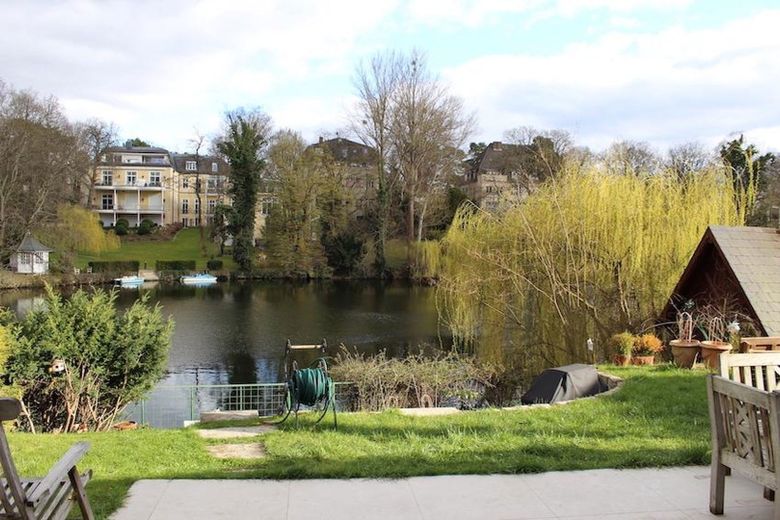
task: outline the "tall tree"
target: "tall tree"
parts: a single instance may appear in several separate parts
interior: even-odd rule
[[[89,159],[89,166],[84,184],[86,184],[87,192],[85,198],[81,198],[80,202],[85,203],[88,207],[92,200],[95,187],[99,180],[98,167],[102,156],[107,148],[115,144],[117,140],[117,129],[114,123],[94,118],[78,123],[76,127],[80,137],[80,141]]]
[[[255,222],[255,212],[261,175],[265,165],[263,153],[268,137],[270,126],[270,118],[259,109],[248,110],[240,108],[229,112],[225,116],[225,127],[222,137],[217,140],[217,150],[226,157],[231,166],[230,181],[228,192],[231,197],[233,206],[230,225],[233,236],[233,257],[240,268],[246,271],[251,270],[254,253],[253,239]]]
[[[79,145],[77,133],[67,120],[57,100],[52,97],[42,97],[33,92],[15,90],[0,81],[0,263],[5,262],[30,228],[54,220],[59,203],[69,201],[73,192],[73,183],[80,179],[87,167],[83,151]]]
[[[401,58],[400,75],[392,100],[392,112],[390,130],[393,156],[401,179],[406,202],[406,236],[408,244],[415,240],[415,230],[417,240],[421,240],[426,212],[430,199],[438,189],[443,187],[441,181],[449,174],[461,147],[475,126],[474,116],[466,112],[460,99],[449,94],[446,86],[429,72],[425,58],[419,51],[413,51]]]
[[[374,219],[374,266],[379,276],[384,276],[386,269],[385,247],[388,235],[390,197],[393,179],[390,175],[389,161],[391,152],[390,125],[392,115],[393,99],[399,80],[401,65],[401,59],[395,51],[375,55],[368,64],[362,62],[357,66],[353,79],[354,87],[358,100],[351,118],[351,130],[368,146],[374,148],[377,154],[377,206]]]
[[[767,168],[774,162],[774,155],[769,153],[761,154],[754,144],[745,143],[744,134],[721,145],[719,153],[724,165],[731,171],[736,193],[745,193],[744,199],[736,202],[744,214],[748,224],[760,224],[761,215],[757,215],[754,211],[758,202],[760,202],[764,193],[767,182],[765,175]]]

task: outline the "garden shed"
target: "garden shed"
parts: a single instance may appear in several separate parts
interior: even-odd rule
[[[769,336],[780,336],[780,235],[777,228],[710,226],[705,232],[660,316],[662,322],[674,321],[678,310],[686,310],[692,303],[697,307],[709,305],[735,312],[739,312],[752,320],[758,335]]]
[[[12,270],[19,273],[28,274],[47,274],[49,270],[49,254],[52,250],[43,244],[30,234],[27,234],[17,249],[15,253],[11,255],[10,264]]]

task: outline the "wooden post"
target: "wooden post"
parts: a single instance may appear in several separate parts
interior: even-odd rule
[[[721,462],[721,444],[720,439],[724,438],[723,425],[721,418],[722,410],[719,395],[714,392],[713,387],[713,381],[714,375],[708,375],[707,380],[709,409],[710,415],[712,456],[711,461],[710,494],[710,513],[717,515],[722,515],[724,507],[724,499],[726,468]]]

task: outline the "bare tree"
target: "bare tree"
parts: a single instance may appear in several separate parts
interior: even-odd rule
[[[195,178],[194,187],[196,199],[197,219],[199,230],[201,247],[205,249],[204,236],[203,205],[202,197],[203,189],[201,177],[201,160],[200,153],[205,143],[206,138],[196,129],[194,135],[189,141],[194,151],[195,159]]]
[[[656,153],[647,142],[639,141],[624,140],[613,143],[603,154],[603,160],[606,167],[613,173],[621,175],[632,175],[651,174],[657,172],[660,167],[662,162]]]
[[[76,125],[80,143],[89,159],[89,165],[85,175],[87,191],[85,200],[79,196],[82,182],[77,183],[75,187],[77,197],[88,206],[91,202],[93,197],[95,187],[99,181],[98,166],[106,149],[116,143],[118,134],[117,128],[113,122],[109,122],[95,118],[91,118]]]
[[[380,276],[386,272],[385,248],[388,232],[390,194],[394,180],[389,167],[391,150],[390,129],[393,99],[399,80],[401,64],[400,56],[393,50],[382,54],[375,55],[368,64],[362,62],[357,66],[353,79],[354,88],[358,97],[358,101],[351,115],[351,130],[364,144],[373,148],[377,155],[377,205],[374,230],[375,250],[375,267]]]
[[[695,142],[688,142],[669,148],[665,165],[672,170],[677,173],[678,178],[682,179],[695,172],[702,170],[714,161],[714,154],[699,143]]]
[[[408,55],[402,57],[399,79],[392,100],[392,111],[390,125],[390,136],[394,160],[400,176],[407,204],[406,211],[407,243],[415,240],[415,219],[417,240],[421,240],[425,216],[430,197],[450,171],[453,159],[475,126],[475,117],[471,114],[467,114],[460,99],[451,95],[442,82],[429,73],[424,55],[417,51],[413,51]]]
[[[77,134],[65,117],[56,99],[52,97],[42,97],[30,91],[18,91],[0,82],[0,262],[4,262],[26,233],[34,226],[55,218],[58,204],[67,201],[73,179],[83,174],[85,163],[82,151],[78,145]]]

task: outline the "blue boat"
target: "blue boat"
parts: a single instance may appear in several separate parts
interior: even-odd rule
[[[122,276],[124,277],[114,279],[114,284],[123,287],[134,288],[138,287],[144,283],[144,279],[142,277],[135,275],[131,276]]]

